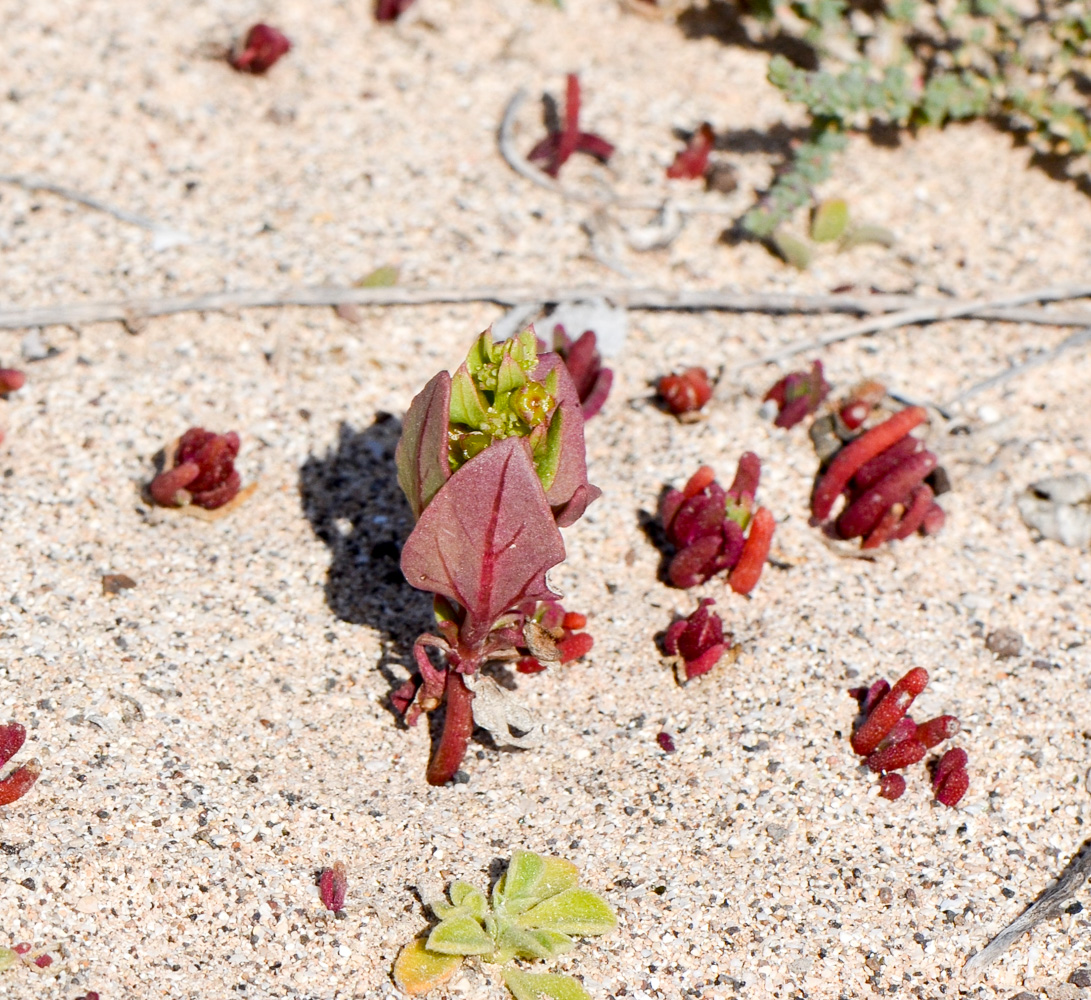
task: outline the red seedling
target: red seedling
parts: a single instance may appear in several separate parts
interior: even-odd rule
[[[674,160],[666,172],[667,177],[673,179],[699,179],[704,177],[708,169],[710,153],[714,147],[715,137],[711,124],[705,122],[692,134],[685,149],[677,153]]]
[[[906,783],[904,778],[900,775],[892,773],[884,773],[881,778],[880,783],[880,796],[891,801],[896,800],[902,796],[906,789]]]
[[[382,22],[390,22],[396,20],[413,4],[414,0],[378,0],[376,5],[375,16],[377,21]]]
[[[657,734],[657,742],[661,749],[666,753],[674,753],[676,749],[673,737],[667,732],[663,731]]]
[[[658,394],[672,414],[679,416],[695,413],[703,408],[712,397],[712,388],[706,370],[701,367],[692,367],[679,374],[674,373],[660,378],[657,387]]]
[[[37,760],[33,760],[11,772],[0,781],[0,805],[8,805],[18,800],[28,792],[40,775],[41,768]],[[0,767],[4,767],[22,747],[26,738],[26,729],[20,724],[13,721],[5,725],[0,725]]]
[[[179,440],[170,461],[170,466],[158,474],[149,486],[149,492],[154,501],[162,506],[179,507],[191,504],[209,510],[219,509],[234,499],[239,492],[241,479],[233,463],[239,452],[240,438],[235,432],[219,435],[197,428],[190,428]]]
[[[810,371],[798,371],[785,376],[773,385],[765,395],[764,400],[775,402],[778,408],[778,414],[774,422],[777,427],[791,428],[816,411],[831,389],[824,377],[822,362],[815,360]]]
[[[554,129],[530,151],[527,158],[533,163],[539,164],[544,172],[555,178],[564,164],[575,153],[585,153],[606,164],[614,152],[614,146],[597,134],[580,131],[579,118],[581,98],[581,90],[577,74],[568,74],[567,79],[565,108],[562,127],[558,130]]]
[[[812,512],[816,523],[827,520],[839,495],[845,495],[845,504],[830,530],[842,539],[862,538],[862,549],[874,549],[886,542],[905,538],[919,530],[933,534],[942,526],[944,514],[928,481],[943,475],[935,455],[909,433],[927,418],[922,407],[909,407],[863,433],[840,448],[818,478],[812,498]]]
[[[233,52],[229,58],[230,65],[238,71],[258,75],[263,74],[291,49],[292,43],[281,31],[267,24],[259,23],[250,28],[243,43],[241,50]]]
[[[21,370],[0,368],[0,396],[21,389],[25,383],[25,374]]]
[[[755,497],[760,471],[760,458],[749,451],[740,460],[735,478],[727,492],[716,482],[713,470],[707,466],[700,467],[682,491],[670,489],[663,496],[660,515],[667,539],[675,549],[666,574],[675,587],[690,588],[725,570],[732,571],[731,586],[738,593],[749,593],[757,583],[766,559],[775,523],[770,512],[762,508],[755,509]],[[749,527],[750,537],[744,536]]]
[[[905,791],[905,780],[889,773],[922,761],[928,750],[956,734],[960,728],[959,719],[950,715],[940,716],[918,725],[905,713],[913,700],[923,692],[929,678],[922,668],[913,668],[891,688],[882,678],[870,686],[852,689],[849,693],[860,703],[864,719],[852,735],[853,750],[865,757],[868,768],[883,775],[880,786],[880,796],[890,800],[898,799]],[[938,799],[948,805],[956,804],[968,786],[965,750],[951,750],[936,765],[933,779]]]
[[[668,628],[664,638],[664,648],[668,655],[680,658],[679,679],[682,683],[707,673],[718,663],[730,646],[732,637],[729,632],[725,637],[722,620],[719,615],[707,609],[715,603],[713,599],[706,598],[701,600],[697,609],[687,618],[676,621]]]
[[[338,861],[329,869],[325,869],[321,872],[319,880],[320,898],[326,909],[336,913],[343,909],[347,891],[346,869],[343,863]]]
[[[589,420],[601,410],[612,386],[614,371],[603,366],[601,356],[597,349],[597,337],[593,331],[587,330],[574,342],[568,337],[563,326],[558,324],[554,329],[554,348],[563,360],[576,387],[580,401],[584,420]]]
[[[442,786],[456,774],[473,730],[473,693],[463,679],[491,660],[561,660],[574,658],[590,649],[590,637],[575,630],[583,616],[567,617],[546,581],[546,572],[565,558],[565,547],[558,528],[572,524],[601,492],[588,482],[581,406],[577,389],[562,359],[554,353],[538,353],[533,329],[508,341],[494,344],[488,331],[477,340],[455,375],[439,372],[412,402],[396,453],[399,481],[417,521],[401,552],[401,568],[410,585],[432,593],[438,634],[422,634],[413,647],[421,681],[411,694],[405,684],[391,700],[404,707],[407,724],[446,704],[442,734],[429,764],[427,780]],[[437,668],[428,657],[429,648],[444,653],[445,665]]]

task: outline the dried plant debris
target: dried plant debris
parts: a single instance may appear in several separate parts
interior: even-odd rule
[[[1033,484],[1016,501],[1020,513],[1027,526],[1037,531],[1044,538],[1056,541],[1070,547],[1085,549],[1091,548],[1091,478],[1079,473],[1045,479]]]
[[[1053,884],[1049,886],[1013,921],[990,941],[984,949],[969,958],[965,964],[964,971],[969,972],[982,969],[1000,957],[1018,938],[1041,922],[1061,916],[1067,903],[1084,884],[1091,873],[1091,839],[1088,839],[1081,847]]]
[[[238,71],[258,75],[264,74],[281,58],[291,50],[292,42],[277,28],[260,22],[250,28],[241,46],[229,56],[229,64]]]

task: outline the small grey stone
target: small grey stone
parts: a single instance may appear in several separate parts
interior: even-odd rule
[[[1081,967],[1073,972],[1068,979],[1068,983],[1072,984],[1078,987],[1091,987],[1091,969],[1085,967]]]
[[[1023,644],[1022,637],[1014,629],[1007,627],[1002,627],[989,633],[985,641],[987,649],[1001,659],[1011,658],[1017,656],[1022,652]]]

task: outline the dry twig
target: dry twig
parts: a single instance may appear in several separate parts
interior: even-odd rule
[[[191,236],[141,215],[112,205],[94,197],[63,186],[44,178],[30,176],[2,174],[0,178],[0,182],[20,187],[28,191],[44,191],[112,216],[122,221],[154,233],[156,249],[163,249],[180,244],[194,242]]]
[[[1091,285],[1084,284],[1038,289],[994,298],[969,301],[952,301],[944,304],[916,306],[875,318],[864,320],[813,339],[794,343],[765,356],[748,361],[739,366],[738,371],[765,364],[775,363],[798,354],[813,351],[837,342],[874,333],[906,326],[975,316],[986,310],[998,310],[1030,303],[1082,298],[1091,295]]]
[[[1029,371],[1053,361],[1067,351],[1091,342],[1091,325],[1071,334],[1056,347],[1038,352],[1023,362],[1014,365],[962,391],[945,404],[945,408],[951,408],[982,392],[1004,383]]]
[[[782,293],[741,293],[731,290],[672,290],[651,288],[574,286],[522,286],[515,285],[460,288],[354,287],[309,286],[296,288],[243,290],[197,295],[68,304],[0,310],[0,330],[104,322],[120,322],[188,312],[213,312],[231,309],[295,306],[330,307],[349,304],[379,307],[488,302],[504,306],[602,298],[629,309],[643,311],[712,311],[784,314],[814,314],[835,313],[874,315],[903,310],[933,310],[940,306],[965,306],[969,303],[922,299],[905,295],[798,295]],[[1052,312],[1041,309],[1009,309],[993,307],[959,313],[965,317],[1061,326],[1091,326],[1091,312]],[[1044,293],[1029,293],[1021,300],[1032,301]]]
[[[990,941],[984,949],[969,958],[964,965],[964,973],[979,970],[994,961],[1020,937],[1038,923],[1061,915],[1068,900],[1080,889],[1091,873],[1091,838],[1084,843],[1053,884],[1049,886],[1013,921]]]

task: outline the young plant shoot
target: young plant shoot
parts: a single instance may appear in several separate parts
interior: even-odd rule
[[[539,661],[564,658],[551,655],[550,645],[565,634],[541,623],[559,599],[546,583],[545,572],[565,559],[565,547],[558,528],[573,524],[601,491],[588,483],[580,396],[562,359],[555,353],[538,354],[533,329],[502,343],[493,342],[488,331],[479,337],[454,376],[439,372],[411,403],[396,454],[398,480],[418,521],[402,550],[401,567],[410,585],[432,593],[438,634],[422,634],[413,649],[420,676],[411,699],[399,691],[408,724],[414,725],[421,714],[446,705],[444,729],[426,773],[430,784],[445,785],[457,772],[474,726],[474,675],[487,660],[520,659],[528,648]],[[446,664],[437,668],[428,657],[429,647],[444,653]]]

